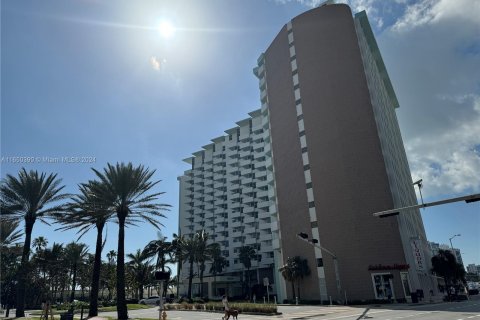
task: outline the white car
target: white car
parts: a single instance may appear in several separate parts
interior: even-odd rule
[[[143,299],[142,298],[139,302],[139,304],[147,305],[159,305],[160,299],[160,297],[158,296],[150,296],[150,297]]]

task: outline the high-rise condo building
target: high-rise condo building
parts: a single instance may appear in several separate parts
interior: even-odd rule
[[[278,270],[291,258],[297,256],[307,260],[311,272],[300,281],[301,298],[308,300],[352,301],[393,299],[407,301],[415,294],[429,298],[438,294],[436,280],[430,273],[430,253],[420,213],[416,209],[385,219],[373,217],[374,212],[416,204],[416,197],[395,111],[399,105],[365,12],[353,16],[349,6],[341,4],[329,4],[308,11],[294,18],[285,25],[259,59],[254,71],[259,81],[261,107],[216,138],[186,160],[192,166],[180,178],[180,207],[179,224],[180,234],[188,238],[201,229],[209,233],[212,241],[219,243],[229,265],[216,277],[211,276],[207,263],[203,295],[217,296],[227,292],[230,296],[263,295],[265,277],[278,301],[294,298],[291,287]],[[247,276],[245,266],[238,257],[241,247],[252,246],[257,251]],[[187,293],[188,265],[183,265],[180,276],[180,293]],[[314,247],[297,238],[297,233],[305,233],[317,242]],[[251,289],[248,293],[242,285],[249,277]],[[194,278],[194,292],[199,292],[199,278]]]

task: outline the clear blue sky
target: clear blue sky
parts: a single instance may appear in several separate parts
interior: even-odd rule
[[[257,59],[288,20],[318,4],[316,0],[160,1],[52,1],[1,0],[1,156],[56,157],[84,156],[95,157],[95,164],[47,163],[43,161],[26,167],[60,174],[68,192],[76,192],[76,185],[93,177],[90,167],[101,169],[109,162],[122,161],[145,165],[157,170],[155,177],[162,181],[156,190],[166,192],[161,201],[173,205],[161,233],[169,237],[178,230],[178,177],[188,166],[180,161],[259,107],[258,83],[252,72]],[[480,6],[478,1],[426,0],[411,1],[349,0],[354,12],[366,8],[401,105],[398,114],[413,177],[424,179],[426,201],[480,191],[480,48],[478,41]],[[428,239],[445,244],[453,234],[462,233],[453,242],[460,248],[465,262],[480,264],[480,203],[469,204],[459,203],[422,211]],[[126,252],[132,252],[157,237],[156,230],[146,224],[126,231]],[[73,232],[54,232],[54,228],[37,223],[34,229],[34,236],[43,235],[52,243],[76,240]],[[163,21],[169,21],[177,29],[171,38],[163,38],[156,27]],[[116,249],[116,227],[109,225],[106,251]],[[1,177],[7,173],[16,174],[22,165],[2,161]],[[94,249],[94,236],[92,232],[82,239]]]

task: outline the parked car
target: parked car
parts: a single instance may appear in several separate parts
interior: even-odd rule
[[[160,301],[160,297],[158,296],[151,296],[145,299],[141,299],[139,302],[139,304],[148,305],[159,305]]]

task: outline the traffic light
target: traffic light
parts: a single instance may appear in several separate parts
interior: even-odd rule
[[[394,216],[399,215],[400,212],[393,212],[391,213],[379,215],[379,218],[384,218]]]
[[[169,280],[170,276],[170,272],[160,271],[155,271],[155,279],[158,281],[162,281]]]
[[[300,238],[304,239],[308,239],[309,238],[308,234],[302,232],[297,234]]]

